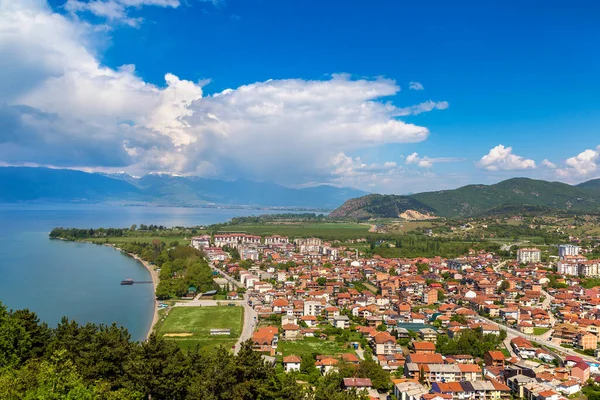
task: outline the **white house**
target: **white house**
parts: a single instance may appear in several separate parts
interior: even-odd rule
[[[297,356],[293,355],[289,355],[291,356],[284,357],[283,360],[283,364],[285,372],[299,371],[300,369],[301,362],[301,358]]]

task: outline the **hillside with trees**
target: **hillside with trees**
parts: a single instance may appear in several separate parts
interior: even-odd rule
[[[434,214],[439,217],[459,218],[464,217],[474,217],[495,214],[508,214],[526,211],[531,213],[542,212],[600,213],[600,181],[590,181],[574,186],[558,182],[550,182],[525,178],[514,178],[492,185],[469,185],[458,189],[421,193],[406,196],[390,195],[371,195],[349,200],[329,215],[333,218],[348,218],[362,220],[373,218],[397,218],[400,213],[410,210]]]

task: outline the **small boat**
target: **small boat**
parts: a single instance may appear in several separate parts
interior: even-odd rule
[[[122,280],[120,284],[123,285],[133,285],[134,282],[133,279],[129,278],[128,279]]]

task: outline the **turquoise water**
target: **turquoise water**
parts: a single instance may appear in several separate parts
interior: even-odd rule
[[[91,322],[109,324],[114,322],[127,328],[131,334],[133,340],[143,340],[151,324],[153,313],[153,289],[151,284],[120,286],[120,280],[127,278],[147,281],[151,279],[147,270],[132,258],[106,246],[50,240],[47,235],[51,229],[58,226],[79,228],[118,227],[128,227],[134,224],[150,224],[170,226],[189,226],[223,222],[235,216],[266,214],[266,210],[107,206],[103,205],[0,205],[0,302],[13,309],[28,308],[37,313],[42,320],[54,327],[64,315],[81,323]]]

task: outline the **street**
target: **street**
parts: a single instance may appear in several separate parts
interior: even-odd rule
[[[240,337],[237,342],[234,349],[234,353],[237,354],[241,347],[241,343],[251,338],[257,319],[257,314],[255,310],[248,303],[248,294],[244,294],[241,304],[244,308],[244,320],[242,330]],[[210,265],[213,270],[218,272],[222,276],[238,288],[243,287],[241,283],[236,280],[232,277],[217,268],[211,263]],[[230,301],[222,301],[226,303]],[[237,301],[238,304],[241,301]]]

